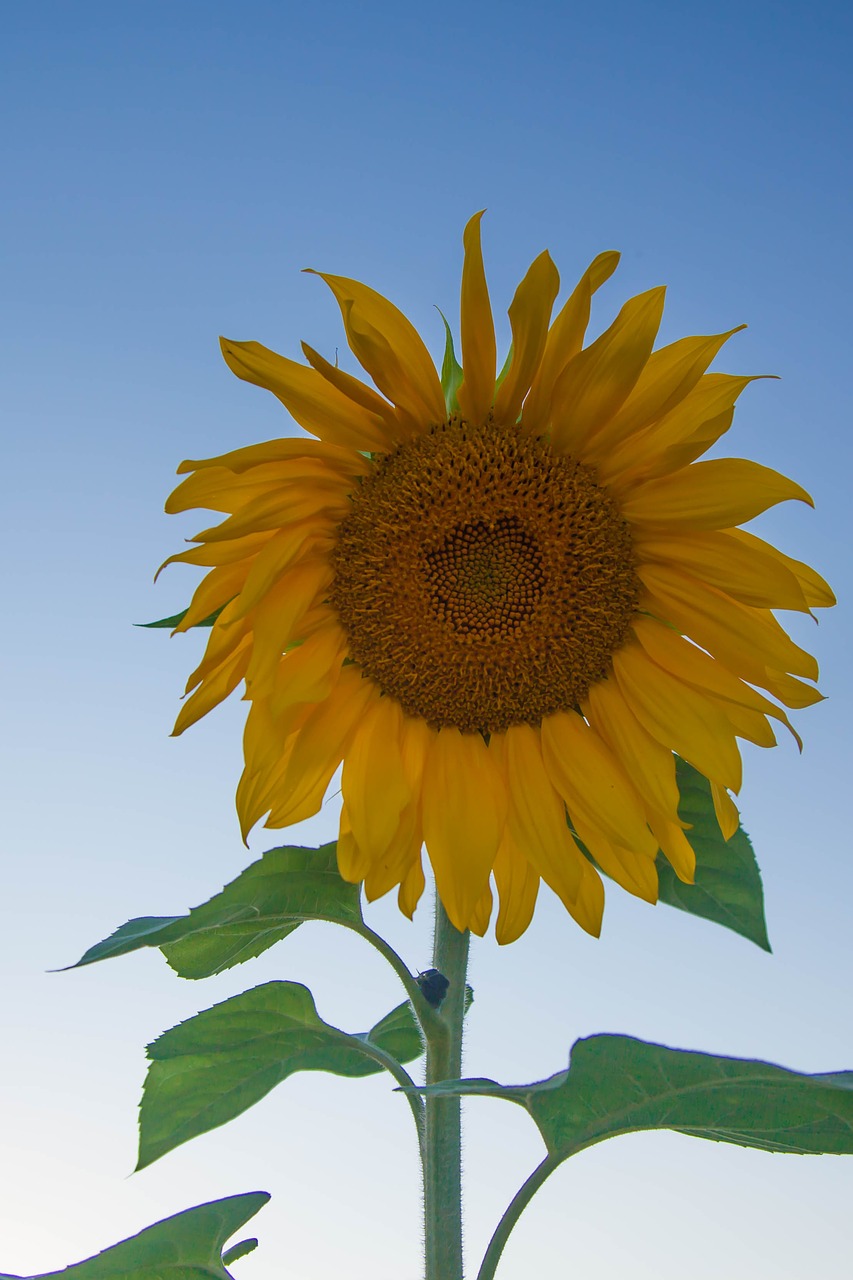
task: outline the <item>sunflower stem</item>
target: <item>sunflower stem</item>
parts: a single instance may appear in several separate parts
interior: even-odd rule
[[[427,1095],[425,1105],[424,1201],[425,1209],[425,1280],[463,1280],[461,1190],[461,1107],[459,1097],[435,1097]],[[468,932],[460,933],[450,921],[440,901],[436,898],[433,964],[448,980],[449,986],[433,1026],[425,1028],[427,1044],[426,1084],[460,1078],[469,938]]]

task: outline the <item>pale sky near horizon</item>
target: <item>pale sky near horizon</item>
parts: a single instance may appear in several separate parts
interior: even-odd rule
[[[24,1275],[58,1269],[193,1203],[262,1188],[274,1197],[248,1228],[261,1247],[233,1268],[238,1280],[418,1280],[420,1191],[408,1109],[385,1081],[297,1075],[245,1115],[130,1177],[145,1044],[167,1027],[245,988],[278,977],[307,983],[324,1018],[348,1030],[364,1030],[403,998],[381,960],[342,930],[309,925],[261,958],[203,983],[182,983],[152,951],[71,973],[53,973],[131,916],[177,914],[209,897],[267,847],[332,838],[335,804],[290,833],[257,831],[243,849],[233,808],[244,707],[235,701],[179,740],[167,737],[200,640],[132,627],[182,607],[196,578],[176,567],[152,586],[153,570],[198,524],[162,515],[177,463],[292,431],[274,398],[235,380],[220,359],[217,334],[253,338],[296,358],[302,337],[329,356],[345,346],[335,302],[306,266],[355,275],[394,298],[441,357],[441,310],[457,316],[462,225],[483,206],[486,267],[504,346],[511,293],[533,256],[549,247],[568,289],[596,252],[620,248],[623,264],[597,300],[592,329],[604,327],[627,296],[662,282],[670,287],[661,341],[747,324],[714,367],[782,376],[746,390],[724,449],[791,473],[815,496],[816,511],[790,503],[761,519],[757,531],[819,568],[838,591],[839,608],[790,628],[820,659],[826,703],[794,716],[806,748],[747,749],[742,811],[763,872],[773,956],[712,925],[610,892],[601,941],[586,938],[546,892],[529,933],[510,948],[475,942],[466,1072],[519,1084],[563,1069],[573,1039],[603,1030],[821,1072],[853,1067],[849,849],[850,585],[850,11],[838,4],[527,3],[362,4],[37,2],[3,9],[3,369],[5,582],[4,923],[0,936],[4,1049],[0,1063],[0,1271]],[[605,1142],[558,1172],[526,1213],[506,1252],[498,1280],[575,1276],[596,1280],[848,1278],[853,1160],[773,1156],[663,1133]],[[521,1110],[475,1098],[466,1104],[467,1262],[472,1277],[498,1215],[541,1155],[538,1137]],[[427,904],[409,925],[387,899],[368,916],[416,969],[430,961]]]

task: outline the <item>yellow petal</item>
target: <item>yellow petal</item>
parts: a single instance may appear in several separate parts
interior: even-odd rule
[[[303,340],[301,347],[311,366],[317,370],[324,378],[365,409],[383,418],[389,440],[404,440],[409,434],[396,416],[392,405],[367,385],[338,367],[333,365]]]
[[[621,476],[613,488],[618,492],[625,492],[636,484],[654,478],[670,475],[685,468],[705,454],[731,427],[734,414],[734,407],[713,418],[703,422],[687,440],[664,449],[654,462],[644,468],[642,476],[628,475]]]
[[[758,746],[768,748],[776,746],[777,742],[774,732],[765,716],[741,705],[719,700],[718,704],[723,711],[737,736]]]
[[[764,716],[769,715],[783,723],[790,731],[802,750],[802,743],[784,712],[733,674],[720,662],[681,636],[670,627],[651,618],[646,617],[635,620],[632,631],[651,659],[659,666],[700,691]],[[758,730],[766,739],[766,730]]]
[[[243,769],[236,793],[236,807],[240,824],[241,833],[244,844],[248,843],[248,835],[259,820],[269,811],[271,803],[271,775],[254,772],[247,767]]]
[[[527,725],[515,725],[504,734],[493,737],[491,742],[504,756],[508,779],[510,802],[508,825],[512,842],[522,850],[536,873],[550,886],[569,910],[573,911],[581,893],[588,863],[572,838],[568,827],[564,803],[550,781],[543,762],[539,731]]]
[[[757,378],[714,373],[704,375],[690,393],[681,402],[648,428],[624,439],[605,456],[598,459],[597,466],[600,477],[608,482],[628,471],[646,479],[669,472],[692,460],[696,454],[687,457],[686,462],[672,466],[668,461],[670,451],[697,437],[708,438],[700,453],[728,429],[736,400],[745,387]]]
[[[600,876],[590,862],[578,850],[578,855],[583,860],[581,885],[577,897],[573,903],[566,903],[567,908],[574,919],[586,932],[595,937],[600,937],[604,904],[604,891]]]
[[[711,586],[707,586],[672,567],[661,565],[639,565],[638,575],[649,593],[653,611],[662,619],[672,623],[720,660],[735,674],[763,687],[764,668],[769,667],[813,679],[818,677],[818,667],[813,657],[794,644],[770,612],[742,605]]]
[[[781,561],[766,554],[758,547],[740,541],[727,532],[704,532],[686,533],[679,529],[668,536],[659,533],[635,538],[635,549],[639,560],[676,565],[745,604],[765,608],[783,608],[807,612],[809,608],[799,581]]]
[[[433,738],[427,759],[423,787],[423,818],[424,838],[435,875],[437,892],[452,923],[462,932],[469,927],[474,910],[485,890],[503,830],[506,813],[506,794],[499,772],[479,734],[461,734],[456,728],[442,728]]]
[[[292,524],[313,519],[317,521],[319,531],[325,531],[329,526],[329,522],[342,520],[349,513],[351,502],[344,487],[306,483],[302,485],[289,485],[255,498],[221,523],[199,533],[194,540],[207,543],[229,540],[249,534],[281,529]]]
[[[184,617],[175,628],[173,634],[185,632],[204,620],[238,595],[244,584],[251,565],[251,559],[212,569],[204,578],[195,591],[188,609]]]
[[[225,606],[210,630],[209,637],[202,660],[189,677],[183,693],[187,694],[217,669],[234,651],[251,630],[250,624],[245,620],[234,621],[233,616],[236,599]]]
[[[749,520],[781,501],[797,499],[813,506],[813,501],[802,487],[774,470],[744,459],[714,459],[691,465],[672,475],[638,485],[621,501],[622,513],[629,522],[651,528],[676,528],[678,532],[698,530],[720,530]]]
[[[340,675],[347,648],[346,636],[337,623],[318,630],[297,647],[284,654],[279,661],[269,701],[273,716],[280,717],[286,715],[291,707],[299,704],[322,701],[330,692]]]
[[[461,336],[463,381],[458,390],[458,399],[462,416],[477,426],[486,418],[493,402],[496,371],[496,346],[493,319],[483,264],[480,229],[481,211],[470,219],[463,234],[464,256],[461,291]]]
[[[333,572],[327,557],[313,556],[304,559],[285,573],[258,604],[253,617],[254,642],[252,657],[246,677],[248,697],[267,696],[271,690],[281,656],[296,637],[295,632],[305,614],[318,597],[322,597],[332,580]]]
[[[805,563],[787,556],[775,547],[749,532],[739,529],[728,530],[728,535],[746,547],[764,556],[768,556],[796,577],[808,606],[813,607],[830,607],[836,604],[836,598],[830,586],[815,570]]]
[[[581,823],[588,830],[599,830],[607,841],[653,859],[658,848],[647,827],[644,812],[632,785],[601,737],[574,710],[545,716],[541,726],[543,759],[550,780],[563,799],[579,834]]]
[[[552,402],[552,445],[558,453],[576,453],[582,457],[589,438],[609,421],[625,401],[636,383],[649,357],[661,321],[665,290],[659,287],[629,300],[608,330],[567,365],[554,387]]]
[[[237,790],[237,807],[245,843],[249,831],[262,816],[267,815],[286,795],[285,780],[290,761],[301,730],[314,710],[311,705],[294,707],[288,716],[276,720],[272,717],[266,704],[260,700],[250,704],[244,736],[244,754],[246,765]],[[267,821],[264,825],[288,825]]]
[[[313,271],[332,289],[341,310],[349,346],[382,393],[422,428],[442,422],[446,415],[443,391],[435,366],[419,334],[399,309],[375,290],[350,278]]]
[[[732,729],[723,712],[715,703],[658,666],[644,652],[639,644],[628,643],[614,654],[613,667],[620,688],[630,708],[651,735],[670,750],[674,750],[706,776],[736,792],[740,789],[742,772],[740,757]]]
[[[495,858],[494,875],[499,897],[499,911],[495,929],[496,941],[502,946],[514,941],[524,933],[532,919],[539,888],[540,878],[511,836],[507,827]]]
[[[267,821],[267,826],[282,827],[311,816],[319,810],[332,777],[343,758],[356,727],[371,701],[379,697],[378,688],[368,679],[363,678],[359,666],[353,665],[344,668],[338,681],[327,699],[312,711],[297,734],[281,789]]]
[[[242,617],[249,613],[290,569],[310,552],[312,560],[323,560],[333,545],[333,528],[318,521],[303,521],[283,529],[272,538],[254,559],[236,605],[235,617]]]
[[[284,729],[272,714],[268,703],[264,700],[250,702],[243,736],[243,750],[246,767],[250,774],[269,773],[279,764],[288,747],[288,742],[294,731],[290,725]]]
[[[384,421],[379,416],[369,412],[335,387],[331,386],[317,371],[281,356],[256,342],[242,343],[222,338],[220,342],[223,355],[230,369],[240,378],[270,391],[283,403],[291,415],[304,429],[330,443],[362,450],[381,450],[387,447]]]
[[[765,689],[785,705],[793,709],[800,709],[815,705],[824,700],[824,696],[815,688],[785,673],[769,668],[764,668],[762,672],[748,677],[751,682]]]
[[[405,878],[401,884],[398,896],[398,904],[400,911],[411,920],[425,887],[425,879],[422,866],[422,861],[420,854],[413,863]]]
[[[204,567],[216,567],[241,561],[255,555],[273,536],[273,532],[266,532],[261,534],[253,535],[231,541],[193,547],[186,551],[168,557],[162,564],[155,575],[155,582],[163,570],[168,566],[175,563],[183,563]]]
[[[579,838],[595,859],[596,863],[603,872],[628,892],[652,904],[658,901],[658,879],[654,856],[637,852],[615,844],[608,840],[597,826],[587,824],[582,818],[573,816],[572,820]],[[649,838],[657,854],[658,842],[649,831]]]
[[[283,781],[300,729],[307,718],[310,708],[300,709],[283,729],[272,717],[268,707],[263,701],[250,704],[244,735],[244,755],[246,764],[237,789],[236,802],[244,843],[253,826],[267,813],[281,792]]]
[[[484,936],[488,928],[493,902],[492,889],[487,884],[486,889],[474,908],[469,925],[471,932],[480,937]]]
[[[615,445],[660,419],[681,403],[696,386],[711,362],[728,338],[746,326],[741,326],[721,335],[686,337],[656,351],[651,354],[633,389],[617,413],[597,434],[591,446],[591,456],[596,459],[606,457]]]
[[[383,896],[395,886],[403,883],[416,860],[420,864],[422,841],[422,834],[419,817],[419,806],[412,804],[407,807],[400,816],[400,822],[392,840],[383,853],[373,862],[365,876],[364,889],[367,900],[371,902]]]
[[[582,709],[586,717],[617,758],[646,805],[677,823],[679,794],[676,781],[675,760],[671,750],[663,746],[645,730],[629,708],[615,679],[605,679],[592,686]]]
[[[401,758],[402,734],[402,709],[392,697],[382,697],[373,702],[355,730],[345,756],[342,777],[342,792],[355,840],[372,865],[387,852],[397,833],[402,812],[413,798],[404,772]]]
[[[559,275],[547,251],[536,258],[518,288],[508,311],[511,326],[513,355],[508,372],[495,397],[495,417],[498,422],[514,424],[518,418],[522,404],[541,360],[546,341],[552,308],[559,289]]]
[[[353,834],[345,801],[341,808],[338,837],[336,844],[336,856],[339,873],[343,879],[350,883],[357,884],[362,881],[370,868],[370,858],[360,848]]]
[[[404,772],[412,795],[419,798],[426,766],[426,761],[435,733],[422,718],[403,715],[401,727],[402,759]]]
[[[178,475],[218,466],[238,475],[257,466],[300,459],[311,459],[321,461],[326,465],[346,475],[367,474],[371,466],[370,460],[355,448],[336,445],[320,440],[301,437],[286,437],[240,448],[208,459],[183,461],[177,469]]]
[[[393,768],[401,770],[407,796],[411,797],[402,809],[390,840],[382,846],[370,842],[370,862],[364,873],[364,893],[369,902],[381,897],[397,884],[405,882],[414,862],[420,867],[423,837],[421,813],[421,795],[426,756],[434,734],[425,721],[401,715],[392,736],[398,756]],[[348,753],[348,760],[355,747],[355,742]]]
[[[689,884],[695,883],[696,854],[680,825],[667,821],[657,814],[649,813],[649,823],[662,851],[680,879]]]
[[[287,482],[286,464],[277,463],[255,468],[250,472],[238,475],[222,467],[212,467],[201,470],[189,476],[176,487],[167,499],[164,508],[167,514],[175,514],[196,508],[233,513],[253,499],[278,490]],[[337,484],[341,485],[342,477],[336,475]]]
[[[246,636],[238,646],[215,671],[210,674],[199,689],[185,702],[177,718],[172,735],[177,737],[230,695],[244,677],[248,665],[250,653],[249,649],[250,637]]]
[[[292,487],[301,488],[306,482],[320,490],[328,489],[335,492],[347,493],[352,491],[354,478],[320,460],[298,458],[291,461],[260,464],[248,470],[236,473],[224,467],[203,468],[183,480],[172,493],[165,504],[166,513],[173,514],[195,508],[202,508],[230,513],[237,512],[254,499]]]
[[[549,331],[542,358],[523,408],[522,421],[523,430],[528,434],[544,434],[550,421],[552,396],[556,381],[567,365],[581,350],[590,315],[591,296],[613,274],[621,256],[613,251],[606,251],[595,258],[562,308]]]
[[[740,816],[736,806],[726,791],[715,783],[711,782],[712,797],[716,816],[724,838],[727,842],[739,828]]]

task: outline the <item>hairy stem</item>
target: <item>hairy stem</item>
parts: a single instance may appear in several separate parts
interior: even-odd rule
[[[424,1175],[426,1280],[463,1280],[461,1193],[461,1113],[459,1097],[436,1097],[427,1095],[425,1102],[425,1148]],[[433,964],[448,980],[449,986],[436,1018],[424,1027],[427,1043],[426,1084],[460,1078],[469,934],[459,932],[451,923],[437,897],[436,907]]]

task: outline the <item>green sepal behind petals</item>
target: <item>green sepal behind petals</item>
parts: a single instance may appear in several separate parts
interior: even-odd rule
[[[310,991],[299,983],[272,981],[219,1003],[162,1034],[147,1048],[151,1064],[146,1078],[140,1112],[139,1170],[190,1139],[221,1125],[249,1108],[296,1071],[319,1070],[354,1078],[376,1074],[386,1068],[382,1056],[397,1064],[421,1057],[424,1047],[410,1004],[400,1005],[366,1033],[350,1036],[320,1019]]]
[[[2,1274],[0,1280],[152,1280],[161,1277],[171,1280],[233,1280],[225,1266],[249,1252],[258,1244],[256,1239],[242,1241],[223,1254],[223,1248],[228,1239],[262,1208],[270,1198],[264,1191],[229,1197],[200,1205],[160,1221],[90,1258],[59,1271],[26,1278]]]
[[[572,1049],[569,1068],[543,1081],[524,1086],[502,1086],[485,1079],[446,1082],[416,1090],[421,1094],[490,1096],[523,1105],[537,1125],[550,1155],[558,1162],[608,1138],[636,1131],[668,1129],[692,1136],[768,1151],[798,1154],[853,1154],[853,1071],[808,1075],[758,1060],[731,1058],[671,1048],[622,1035],[598,1035],[576,1041]]]
[[[135,626],[146,629],[173,629],[181,623],[188,612],[187,607],[175,615],[158,620],[143,624],[134,624]],[[212,627],[226,606],[223,605],[204,619],[194,624],[195,627]]]
[[[448,322],[441,309],[437,308],[444,324],[446,339],[445,349],[441,371],[441,383],[448,415],[459,411],[458,394],[458,389],[463,379],[463,370],[456,357],[452,333]]]

